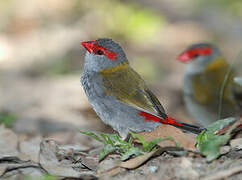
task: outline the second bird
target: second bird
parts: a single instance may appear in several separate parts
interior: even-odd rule
[[[182,62],[186,63],[186,67],[184,79],[184,99],[188,110],[195,120],[197,120],[201,125],[206,126],[214,122],[219,119],[228,117],[241,115],[242,105],[242,88],[235,84],[233,80],[236,74],[235,70],[230,68],[230,66],[227,62],[223,57],[219,49],[212,44],[204,43],[199,44],[195,44],[187,48],[183,53],[178,56],[178,60]],[[227,79],[227,81],[223,80]]]

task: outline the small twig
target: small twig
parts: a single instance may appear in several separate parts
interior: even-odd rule
[[[237,166],[239,167],[230,168],[232,169],[225,170],[218,172],[215,174],[210,175],[200,180],[218,180],[227,178],[238,173],[242,172],[242,166]]]
[[[230,135],[234,129],[240,126],[242,122],[242,118],[241,118],[235,122],[228,130],[225,135]]]
[[[233,131],[236,129],[241,129],[242,127],[242,117],[239,118],[241,119],[237,119],[237,121],[233,123],[232,123],[225,127],[221,129],[214,132],[214,135],[219,135],[227,133],[226,134],[226,135],[230,135],[232,132]]]

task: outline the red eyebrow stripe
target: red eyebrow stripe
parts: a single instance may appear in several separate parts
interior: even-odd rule
[[[104,49],[104,55],[108,58],[112,60],[116,60],[117,59],[117,55],[120,53],[115,53],[112,51],[110,51],[105,48]]]
[[[109,59],[114,61],[115,60],[117,59],[117,55],[120,53],[114,53],[114,52],[109,50],[105,48],[104,48],[96,43],[95,43],[93,47],[93,50],[94,54],[97,54],[97,50],[102,50],[103,51],[105,56]]]
[[[210,55],[212,53],[212,49],[208,47],[204,47],[200,48],[196,48],[186,51],[180,55],[178,57],[179,60],[185,62],[189,61],[190,60],[196,56],[196,55],[205,56]]]
[[[119,53],[116,53],[105,48],[104,48],[98,44],[97,40],[93,41],[91,41],[83,42],[81,43],[86,50],[90,53],[93,53],[97,55],[98,53],[97,54],[98,50],[99,50],[103,51],[103,55],[105,55],[108,59],[113,60],[113,61],[117,59],[117,55],[119,55]]]
[[[192,56],[197,55],[195,54],[202,55],[210,55],[212,52],[211,48],[207,47],[203,47],[205,48],[200,48],[192,49],[186,52]]]

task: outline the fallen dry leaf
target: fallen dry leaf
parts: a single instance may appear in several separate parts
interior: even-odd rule
[[[157,151],[157,150],[145,154],[134,158],[126,161],[125,162],[121,162],[116,158],[111,158],[103,160],[99,165],[98,174],[97,172],[99,179],[100,177],[103,179],[110,179],[111,177],[116,175],[125,171],[125,169],[134,169],[140,166],[141,165],[154,155]]]
[[[6,173],[7,165],[8,164],[0,164],[0,175],[1,177],[4,173],[5,171]]]
[[[17,149],[18,143],[18,138],[16,134],[12,131],[9,129],[8,129],[1,125],[0,128],[0,158],[8,156],[17,156],[19,153]]]
[[[83,157],[82,160],[82,164],[88,168],[89,169],[95,171],[97,170],[98,164],[99,161],[97,157],[96,158],[94,157]]]
[[[15,179],[22,179],[19,177],[27,176],[35,179],[42,176],[47,172],[38,165],[40,164],[30,161],[24,161],[17,157],[3,157],[5,158],[0,158],[0,179],[4,178]]]
[[[148,153],[146,153],[144,154],[129,160],[124,162],[121,162],[118,166],[123,168],[130,169],[134,169],[140,166],[141,165],[156,153],[156,151],[152,151]]]
[[[22,159],[31,160],[34,162],[39,162],[39,158],[40,142],[42,141],[42,137],[38,136],[35,137],[31,138],[32,139],[24,140],[19,142],[19,150],[22,154],[21,153],[21,157],[25,156],[26,157]]]
[[[54,140],[50,140],[46,139],[41,142],[40,147],[39,161],[42,167],[50,174],[56,176],[66,177],[79,178],[85,178],[89,177],[90,178],[94,178],[96,173],[95,171],[91,171],[85,166],[81,163],[72,162],[73,158],[71,156],[69,161],[68,159],[69,151],[68,149],[67,154],[63,154],[63,152],[60,148],[58,144]]]
[[[231,147],[232,149],[241,150],[242,148],[242,138],[238,138],[236,139],[232,139],[230,142]]]
[[[109,156],[99,163],[98,167],[98,171],[97,172],[98,176],[101,176],[105,174],[113,169],[117,168],[119,163],[120,163],[120,156],[118,155],[112,154],[114,155],[111,155]]]
[[[231,147],[229,146],[224,146],[220,147],[220,154],[223,155],[229,153],[231,151]]]
[[[98,178],[101,180],[112,179],[112,177],[118,174],[124,173],[126,170],[127,169],[115,166],[114,168],[109,169],[109,170],[102,173],[103,174],[98,174]]]
[[[193,136],[189,134],[184,133],[179,129],[175,127],[168,125],[161,125],[163,126],[158,126],[156,129],[151,132],[144,132],[140,133],[144,138],[146,141],[150,141],[157,138],[161,138],[169,136],[170,137],[174,138],[174,140],[180,144],[183,148],[190,150],[196,150],[195,146],[196,142],[196,138]],[[158,143],[159,146],[162,147],[172,146],[176,146],[175,142],[171,140],[166,140]]]

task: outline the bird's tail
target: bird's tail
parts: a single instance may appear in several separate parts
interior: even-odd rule
[[[206,129],[201,127],[185,123],[181,122],[179,122],[169,116],[167,116],[167,119],[159,121],[164,124],[168,124],[184,130],[197,134],[201,133],[203,130],[207,130]]]

